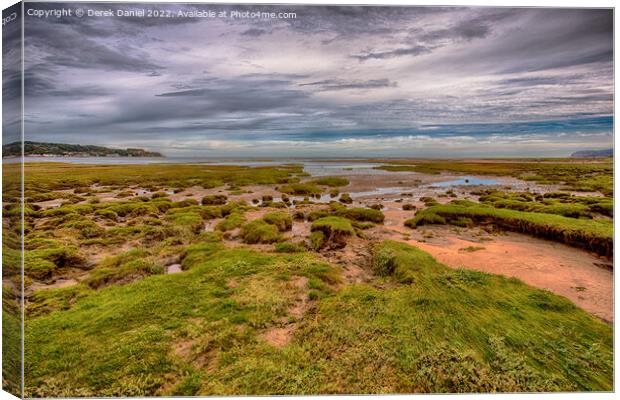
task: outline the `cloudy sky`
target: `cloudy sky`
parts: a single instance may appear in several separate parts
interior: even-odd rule
[[[576,150],[612,147],[613,118],[612,10],[483,8],[232,6],[159,4],[157,8],[177,15],[178,11],[227,11],[227,17],[203,18],[26,17],[26,140],[148,148],[171,156],[242,157],[308,156],[377,157],[564,156]],[[230,18],[232,11],[294,12],[297,18]],[[82,9],[142,9],[145,5],[81,4]],[[28,7],[40,9],[62,8],[60,4],[29,3]]]

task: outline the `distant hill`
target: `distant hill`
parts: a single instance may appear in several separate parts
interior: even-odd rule
[[[148,151],[136,148],[118,149],[113,149],[101,146],[87,145],[48,143],[24,141],[24,155],[29,156],[65,156],[88,157],[104,157],[108,156],[127,157],[163,157],[161,153]],[[20,142],[16,142],[2,146],[2,153],[3,157],[20,156],[21,152]]]
[[[613,157],[613,149],[604,149],[602,150],[587,150],[579,151],[572,153],[570,157],[573,158],[596,158]]]

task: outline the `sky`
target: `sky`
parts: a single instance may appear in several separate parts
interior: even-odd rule
[[[108,17],[26,17],[25,40],[26,140],[144,148],[172,156],[237,157],[443,157],[564,156],[578,150],[608,148],[613,146],[613,19],[611,10],[499,8],[266,6],[234,6],[158,4],[157,9],[170,12],[176,18]],[[296,18],[231,18],[233,11],[295,12]],[[86,10],[137,10],[150,6],[113,3],[79,5]],[[179,11],[227,12],[226,16],[206,18],[177,17]],[[42,10],[78,7],[74,5],[30,3],[27,8]]]

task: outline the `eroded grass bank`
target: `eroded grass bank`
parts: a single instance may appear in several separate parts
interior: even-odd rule
[[[492,207],[478,203],[457,201],[456,203],[441,205],[435,205],[417,212],[415,216],[405,222],[406,226],[414,228],[420,225],[429,224],[442,224],[449,223],[461,226],[465,226],[477,224],[492,224],[504,229],[525,233],[530,235],[558,241],[576,247],[580,247],[604,256],[610,257],[613,252],[613,221],[609,220],[582,219],[566,217],[559,215],[548,213],[528,212]]]

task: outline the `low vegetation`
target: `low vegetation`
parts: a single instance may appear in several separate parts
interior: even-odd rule
[[[553,214],[529,212],[495,208],[486,205],[468,202],[457,202],[457,204],[436,205],[417,212],[415,217],[405,221],[406,226],[413,228],[426,224],[441,224],[457,222],[463,225],[464,217],[479,224],[492,224],[501,228],[561,242],[572,246],[584,248],[605,256],[611,256],[613,252],[613,223],[609,220],[576,219]]]
[[[255,220],[243,226],[241,230],[241,236],[244,242],[249,244],[266,243],[272,243],[280,241],[282,238],[276,225],[268,223],[264,220],[261,219]]]
[[[292,217],[288,213],[284,212],[276,212],[274,213],[269,213],[264,216],[263,219],[266,223],[276,226],[279,231],[282,232],[288,231],[292,229]]]
[[[393,242],[381,242],[374,247],[373,265],[377,273],[393,283],[384,288],[361,284],[337,288],[341,281],[339,270],[315,258],[311,253],[268,254],[246,249],[222,249],[216,242],[189,249],[185,260],[191,260],[185,273],[148,277],[134,284],[84,292],[68,308],[28,318],[26,327],[26,395],[35,397],[58,396],[113,396],[361,393],[565,391],[612,391],[613,357],[612,327],[599,322],[561,297],[525,285],[517,280],[470,271],[449,269],[418,249]],[[294,318],[290,312],[301,292],[311,300],[310,317],[299,319],[290,342],[283,347],[270,342],[265,333],[281,327],[283,317]],[[301,290],[294,283],[301,277],[309,283]]]
[[[352,205],[351,195],[333,189],[350,184],[345,178],[325,177],[299,183],[304,174],[298,165],[259,168],[200,165],[95,166],[28,163],[24,212],[26,312],[25,395],[31,397],[154,396],[533,391],[608,391],[613,389],[612,328],[585,313],[566,299],[507,278],[470,271],[449,269],[418,249],[394,242],[377,242],[385,216],[379,204],[366,208]],[[431,197],[419,199],[426,205],[406,222],[413,228],[429,223],[506,229],[533,234],[610,255],[613,242],[613,203],[608,196],[573,196],[561,192],[538,195],[489,190],[472,193],[480,202],[457,200],[443,206]],[[6,286],[20,284],[19,225],[4,226],[3,265]],[[15,311],[19,303],[12,290],[5,290],[3,321],[6,326],[20,326]],[[257,190],[250,205],[233,196],[248,194],[244,186],[258,184],[283,192],[281,202]],[[21,217],[22,207],[8,204],[3,208],[4,222]],[[18,185],[8,180],[6,200],[17,201]],[[351,277],[352,265],[363,269],[362,279]],[[315,200],[322,192],[330,192],[331,203]],[[19,338],[5,334],[2,342],[14,345]],[[484,251],[482,247],[468,246],[462,252]],[[8,351],[10,363],[20,359]],[[402,209],[416,210],[409,202]]]
[[[445,172],[480,175],[512,176],[518,178],[544,184],[562,184],[573,190],[588,192],[600,192],[609,197],[613,196],[613,159],[601,159],[601,161],[584,163],[578,160],[562,159],[551,159],[549,160],[513,160],[504,162],[500,160],[488,161],[462,161],[416,160],[415,165],[411,165],[411,161],[404,161],[400,162],[391,160],[389,165],[383,165],[375,168],[390,171],[407,171],[434,174]]]
[[[304,196],[307,195],[312,196],[319,195],[324,191],[314,183],[295,183],[281,186],[279,189],[283,194],[284,193],[291,195],[300,195]]]
[[[333,177],[322,177],[311,181],[311,183],[313,183],[317,185],[333,187],[347,186],[349,184],[349,180],[345,178],[341,177],[331,176]]]
[[[483,203],[491,205],[497,208],[502,208],[525,211],[555,214],[576,218],[591,218],[601,215],[611,217],[613,216],[613,200],[607,197],[593,196],[575,196],[565,192],[552,192],[544,194],[535,194],[527,192],[504,192],[496,190],[486,190],[478,193],[480,196],[479,201]]]
[[[346,245],[345,238],[355,234],[355,231],[351,223],[348,219],[340,217],[331,216],[318,219],[311,224],[311,232],[322,232],[322,240],[315,236],[314,241],[312,237],[310,241],[320,242],[319,249],[322,245],[327,244],[337,247],[343,247]]]

